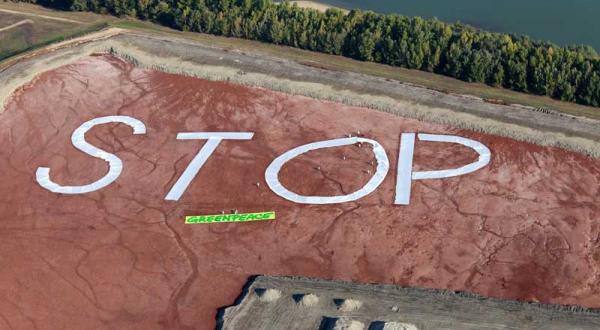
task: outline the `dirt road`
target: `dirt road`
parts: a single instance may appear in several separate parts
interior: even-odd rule
[[[0,27],[0,32],[6,31],[19,26],[26,24],[31,24],[35,23],[31,20],[27,19],[15,23],[4,27]]]
[[[83,24],[83,22],[75,20],[60,17],[54,16],[44,15],[26,11],[19,11],[2,8],[0,8],[0,12],[3,12],[12,14],[28,16],[35,17],[52,20],[71,23],[82,24]]]

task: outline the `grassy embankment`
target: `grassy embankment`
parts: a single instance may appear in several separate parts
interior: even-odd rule
[[[100,30],[108,26],[108,23],[116,18],[88,13],[69,13],[50,10],[36,6],[27,4],[0,3],[0,30],[0,55],[1,60],[51,44]],[[11,25],[20,22],[18,26],[10,27]]]
[[[0,3],[0,9],[20,10],[32,14],[40,14],[86,22],[75,28],[60,30],[57,35],[48,36],[40,42],[20,50],[19,53],[99,29],[106,25],[125,29],[141,31],[193,40],[225,49],[232,49],[288,59],[307,65],[330,70],[355,72],[419,85],[436,90],[451,93],[472,95],[496,102],[521,104],[536,107],[545,107],[568,114],[600,119],[600,110],[596,108],[555,100],[548,97],[526,94],[480,84],[469,83],[443,76],[416,70],[412,70],[369,62],[363,62],[343,57],[314,52],[255,41],[173,30],[153,23],[123,18],[119,19],[112,17],[87,13],[59,12],[46,9],[38,6],[6,3]],[[27,18],[35,19],[35,16],[27,16]]]
[[[350,71],[423,86],[431,89],[449,93],[472,95],[495,102],[511,104],[519,104],[531,106],[548,108],[568,114],[596,119],[600,119],[600,109],[557,100],[547,97],[521,93],[501,88],[492,87],[482,84],[468,83],[452,78],[427,72],[396,67],[369,62],[363,62],[344,57],[308,51],[295,48],[242,39],[230,38],[191,32],[182,32],[144,21],[122,19],[111,23],[110,25],[126,29],[144,31],[193,40],[227,49],[234,49],[288,59],[307,65],[335,71]]]

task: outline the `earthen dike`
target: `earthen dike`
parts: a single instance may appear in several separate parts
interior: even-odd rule
[[[255,274],[292,275],[468,291],[501,298],[600,307],[599,268],[600,160],[572,152],[400,117],[381,112],[260,89],[139,69],[111,55],[88,58],[43,74],[15,94],[0,117],[0,169],[0,215],[3,237],[0,241],[4,263],[12,266],[0,269],[0,287],[10,303],[0,303],[0,310],[14,324],[40,323],[50,327],[73,326],[84,328],[107,326],[152,328],[186,326],[213,328],[217,308],[232,304],[248,277]],[[357,199],[329,204],[299,203],[280,196],[265,179],[265,173],[277,158],[306,143],[347,138],[362,138],[334,148],[322,148],[299,154],[282,164],[276,175],[282,187],[300,196],[345,196],[361,190],[382,170],[370,140],[378,142],[388,161],[388,172],[373,190]],[[103,187],[78,194],[52,191],[39,184],[38,168],[48,168],[51,181],[63,187],[88,185],[110,173],[111,163],[77,149],[71,136],[84,122],[109,116],[131,117],[144,124],[144,134],[136,134],[128,124],[109,122],[89,127],[84,140],[123,162],[116,177]],[[489,162],[466,174],[442,178],[417,179],[402,175],[401,149],[414,132],[411,174],[459,168],[483,160],[480,150],[460,144],[425,141],[422,136],[455,136],[478,142],[489,150]],[[221,141],[177,198],[166,198],[210,139],[176,139],[181,132],[252,132],[251,141]],[[184,215],[231,213],[234,209],[242,212],[277,211],[277,221],[205,225],[184,225]],[[397,203],[399,182],[409,179],[410,203]],[[35,306],[35,315],[25,312]]]

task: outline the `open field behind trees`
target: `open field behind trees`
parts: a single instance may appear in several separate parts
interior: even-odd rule
[[[192,2],[188,0],[166,1],[136,1],[120,2],[97,0],[67,0],[47,3],[58,8],[133,16],[183,30],[257,40],[380,63],[441,74],[469,82],[477,82],[538,95],[545,95],[561,100],[600,107],[600,59],[591,46],[560,47],[555,44],[533,40],[528,37],[482,31],[462,24],[449,24],[433,19],[425,20],[421,18],[378,14],[371,12],[352,11],[347,14],[339,10],[331,9],[323,13],[318,10],[291,5],[287,2],[276,4],[269,0],[209,0]]]
[[[33,49],[41,46],[100,29],[107,26],[106,22],[112,19],[110,17],[98,15],[90,13],[73,13],[69,15],[62,13],[41,10],[35,6],[26,4],[20,4],[4,3],[0,2],[0,60],[13,56],[27,50]]]

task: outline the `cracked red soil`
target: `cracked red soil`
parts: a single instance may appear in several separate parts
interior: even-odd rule
[[[469,291],[489,296],[600,308],[600,234],[600,161],[570,152],[398,117],[389,114],[257,89],[138,69],[114,57],[92,57],[44,74],[17,92],[0,118],[0,262],[0,319],[1,327],[24,328],[213,328],[217,308],[232,303],[250,274],[293,275]],[[285,201],[270,191],[263,180],[266,167],[275,157],[297,145],[340,137],[359,130],[386,148],[392,169],[378,191],[354,203],[325,206],[304,206]],[[396,162],[401,132],[422,132],[460,135],[481,141],[492,150],[492,161],[488,167],[464,177],[414,182],[410,206],[393,206]],[[352,146],[306,153],[284,167],[280,175],[287,188],[302,194],[339,194],[355,190],[368,180],[373,158],[371,149]],[[69,136],[83,122],[96,117],[116,114],[133,116],[145,122],[148,134],[135,136],[127,125],[112,124],[95,127],[85,137],[93,144],[121,157],[125,168],[116,182],[100,191],[78,196],[58,195],[43,189],[34,181],[37,166],[50,166],[52,180],[65,185],[81,185],[98,179],[108,171],[106,163],[75,150]],[[256,133],[252,141],[224,141],[177,203],[163,200],[166,194],[204,141],[176,141],[178,131],[251,131]],[[463,147],[417,141],[415,160],[416,170],[445,168],[473,161],[475,154]],[[233,209],[243,212],[276,210],[278,220],[271,222],[204,225],[184,225],[184,215],[216,213]]]

